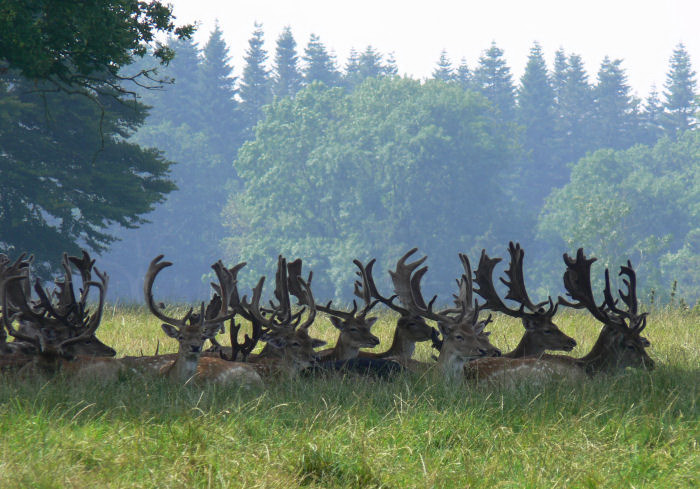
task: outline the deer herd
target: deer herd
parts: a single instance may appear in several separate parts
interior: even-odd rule
[[[158,273],[173,264],[159,256],[152,260],[145,275],[144,294],[147,307],[162,324],[163,333],[179,342],[178,353],[115,358],[116,352],[96,337],[105,304],[109,276],[98,269],[86,251],[79,258],[63,254],[63,274],[50,292],[30,272],[32,260],[22,255],[14,261],[0,253],[0,367],[4,374],[22,377],[64,375],[69,379],[111,382],[126,374],[165,377],[176,383],[216,384],[262,387],[267,379],[341,370],[383,375],[397,371],[424,372],[452,381],[462,379],[482,383],[524,383],[556,377],[582,377],[633,367],[653,369],[654,363],[646,352],[649,342],[641,334],[646,324],[646,313],[638,313],[635,273],[629,261],[619,272],[625,287],[614,298],[607,268],[602,303],[595,302],[591,281],[591,266],[595,259],[586,257],[581,248],[573,258],[565,254],[563,282],[568,296],[533,303],[524,285],[522,247],[509,243],[510,264],[501,281],[508,291],[502,299],[494,285],[494,268],[501,258],[491,258],[483,250],[476,271],[472,269],[467,255],[459,254],[462,269],[452,307],[436,309],[437,296],[425,300],[420,283],[427,272],[426,257],[414,259],[415,248],[404,254],[389,273],[395,293],[390,296],[380,294],[373,277],[374,259],[365,264],[356,259],[357,277],[354,286],[355,302],[350,310],[316,302],[312,289],[312,271],[304,275],[301,258],[290,262],[279,256],[273,298],[263,301],[264,276],[250,292],[250,299],[238,291],[238,274],[246,263],[227,268],[220,260],[212,266],[217,283],[212,283],[213,297],[180,317],[168,315],[152,293]],[[559,329],[554,321],[560,306],[586,310],[603,325],[591,352],[579,358],[547,351],[570,352],[578,343]],[[489,311],[521,319],[525,331],[515,350],[504,353],[490,343],[487,327],[493,318]],[[368,351],[381,343],[371,330],[378,317],[370,314],[379,303],[399,314],[391,345],[382,352]],[[335,347],[319,350],[326,342],[313,337],[311,328],[321,312],[339,332]],[[417,342],[429,342],[438,351],[435,363],[412,359]],[[216,340],[228,323],[231,346],[223,346]],[[240,340],[241,318],[250,324],[250,332]],[[80,276],[80,286],[74,285],[74,276]],[[203,349],[208,340],[212,347]]]

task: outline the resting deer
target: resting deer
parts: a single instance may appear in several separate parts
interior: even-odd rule
[[[17,317],[19,335],[36,336],[43,327],[43,334],[51,338],[52,342],[56,343],[74,336],[73,324],[74,315],[86,310],[87,295],[81,295],[77,301],[73,286],[71,264],[77,265],[82,279],[82,290],[90,280],[94,262],[84,250],[82,258],[69,256],[64,253],[62,263],[64,274],[63,279],[55,281],[57,288],[51,293],[43,289],[37,281],[34,288],[38,296],[37,300],[27,302],[32,292],[30,273],[31,257],[25,261],[23,254],[12,264],[6,255],[0,255],[0,291],[6,278],[17,276],[8,287],[8,306],[0,314],[10,317],[20,313]],[[116,352],[93,335],[80,339],[71,345],[71,351],[78,356],[114,356]],[[16,353],[21,357],[38,353],[34,343],[17,339],[7,344],[4,328],[0,328],[0,355]],[[20,304],[25,312],[20,309]]]
[[[395,291],[402,305],[412,313],[437,322],[442,338],[442,342],[436,365],[446,378],[461,377],[464,366],[468,361],[485,356],[500,355],[500,351],[488,342],[488,334],[484,330],[490,319],[482,321],[478,319],[480,307],[476,302],[472,303],[472,289],[471,272],[466,255],[459,255],[465,268],[469,270],[469,274],[464,274],[459,281],[459,294],[454,298],[458,309],[446,309],[442,311],[433,311],[433,305],[438,297],[434,297],[427,304],[422,295],[420,281],[428,270],[427,266],[419,268],[428,257],[424,257],[412,263],[406,263],[407,259],[418,250],[414,248],[401,257],[397,263],[396,270],[390,272]],[[421,365],[413,361],[410,366],[415,368]]]
[[[267,343],[259,354],[250,356],[249,360],[264,373],[280,373],[292,376],[312,365],[317,356],[315,348],[325,345],[325,341],[310,337],[308,332],[315,319],[316,313],[316,304],[309,283],[297,276],[293,278],[287,274],[293,272],[294,267],[281,256],[278,259],[276,279],[275,296],[277,303],[271,302],[272,309],[267,317],[260,306],[264,276],[255,288],[250,302],[244,297],[241,302],[249,320],[256,322],[264,329],[260,338]],[[294,315],[291,308],[290,293],[297,297],[300,304],[308,308],[307,318],[302,322],[304,308]]]
[[[105,363],[113,359],[91,359],[85,355],[115,355],[114,351],[96,339],[95,334],[101,320],[108,280],[107,274],[93,269],[100,282],[91,280],[94,262],[84,251],[83,260],[64,254],[63,263],[65,274],[63,280],[57,282],[57,289],[51,293],[45,290],[37,280],[33,287],[38,297],[35,301],[27,293],[32,291],[28,286],[29,277],[27,267],[21,264],[22,257],[13,265],[3,267],[1,283],[3,325],[14,338],[29,345],[34,352],[29,363],[25,364],[19,371],[20,375],[54,374],[60,371],[69,374],[77,372],[87,363]],[[78,300],[73,287],[71,262],[79,265],[82,280],[81,292]],[[95,312],[91,315],[87,306],[90,289],[98,289],[99,299]],[[15,329],[15,322],[21,326]],[[58,300],[52,302],[54,295]]]
[[[645,349],[650,343],[640,335],[646,324],[646,313],[639,314],[636,293],[636,275],[629,260],[627,266],[621,266],[620,275],[627,276],[623,280],[627,288],[627,293],[619,291],[620,298],[627,307],[626,311],[618,308],[610,290],[609,271],[605,272],[606,282],[603,302],[600,306],[596,304],[591,288],[590,270],[595,258],[587,259],[580,248],[574,260],[564,253],[564,259],[567,269],[564,275],[564,285],[567,291],[567,295],[576,302],[570,302],[559,296],[559,303],[576,308],[585,308],[597,319],[604,324],[596,343],[588,354],[581,358],[576,358],[563,355],[543,355],[541,359],[511,359],[507,364],[494,361],[481,363],[466,373],[470,377],[483,380],[502,379],[516,372],[522,378],[526,378],[533,373],[548,377],[554,374],[580,376],[584,374],[592,375],[601,372],[611,372],[627,367],[641,367],[650,370],[654,368],[654,362],[647,354]]]
[[[333,308],[330,300],[325,306],[315,305],[316,310],[326,313],[334,327],[340,331],[336,345],[332,348],[324,350],[318,353],[319,360],[327,362],[341,362],[357,358],[361,348],[373,348],[379,344],[379,339],[370,330],[376,321],[377,317],[367,317],[367,315],[379,301],[373,301],[366,295],[362,297],[365,305],[358,311],[357,302],[353,300],[353,309],[349,312]],[[302,263],[300,258],[289,264],[292,271],[290,278],[299,278],[301,275]],[[312,276],[311,272],[306,282],[309,286]],[[303,296],[298,298],[301,304],[305,304]],[[292,290],[297,290],[296,285]]]
[[[550,296],[547,301],[536,304],[532,303],[526,291],[523,275],[523,262],[524,252],[519,244],[509,243],[510,264],[506,273],[509,280],[499,279],[509,288],[505,298],[515,301],[521,305],[517,310],[509,308],[500,298],[493,285],[493,271],[500,258],[489,258],[483,249],[478,267],[475,273],[475,281],[480,288],[474,291],[485,300],[484,308],[502,313],[515,318],[520,318],[525,329],[525,333],[515,349],[502,356],[506,358],[539,357],[544,354],[546,350],[558,350],[571,351],[576,345],[576,341],[562,332],[552,320],[557,311],[559,303],[554,304]],[[549,304],[548,309],[544,309],[544,304]]]
[[[213,337],[220,331],[223,322],[234,316],[228,309],[229,292],[227,285],[230,281],[226,275],[228,271],[220,261],[212,265],[221,285],[220,307],[217,315],[207,319],[203,302],[198,313],[193,313],[192,307],[181,320],[164,314],[154,301],[152,290],[155,279],[159,272],[173,264],[161,261],[164,255],[160,255],[150,262],[144,282],[144,293],[147,305],[152,314],[162,321],[162,328],[166,335],[177,340],[180,345],[175,360],[169,356],[141,357],[124,357],[120,362],[129,368],[148,371],[164,376],[178,383],[185,383],[193,380],[200,383],[239,384],[250,386],[262,386],[262,380],[253,367],[246,363],[228,362],[219,358],[201,357],[204,342]]]
[[[407,360],[413,356],[416,343],[435,339],[439,333],[432,327],[427,324],[423,318],[416,314],[412,314],[408,309],[395,304],[396,294],[389,299],[379,294],[372,275],[372,270],[376,260],[372,258],[365,267],[359,260],[354,260],[354,264],[360,269],[357,273],[360,278],[355,284],[355,295],[362,299],[367,303],[373,298],[400,314],[395,329],[392,343],[388,350],[380,353],[359,351],[359,358],[384,359],[389,358]]]

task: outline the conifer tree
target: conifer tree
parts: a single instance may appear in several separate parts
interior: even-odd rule
[[[665,111],[664,124],[667,134],[674,137],[696,125],[695,112],[697,110],[695,98],[696,81],[695,77],[696,73],[692,69],[690,57],[684,45],[680,43],[674,51],[670,61],[670,68],[666,79],[664,96],[665,100],[664,107]]]
[[[345,72],[343,76],[343,85],[347,88],[351,89],[358,85],[362,80],[360,73],[360,57],[358,52],[353,48],[351,48],[348,59],[346,63]]]
[[[273,94],[278,97],[294,96],[301,89],[302,83],[302,76],[299,67],[299,61],[296,49],[296,42],[293,37],[290,26],[286,26],[277,41],[275,57]]]
[[[641,134],[640,142],[647,145],[652,146],[664,135],[664,108],[658,92],[655,86],[652,86],[649,94],[644,103],[643,110],[641,114]]]
[[[582,59],[579,55],[571,54],[567,59],[566,69],[563,74],[563,84],[559,89],[557,96],[557,120],[559,125],[557,132],[560,139],[558,156],[563,163],[575,162],[585,154],[587,150],[592,148],[592,133],[593,97],[592,88],[588,80],[588,75],[585,70]]]
[[[395,57],[395,54],[392,52],[388,54],[385,64],[383,68],[384,75],[391,77],[398,76],[398,68]]]
[[[626,74],[621,67],[621,59],[611,60],[606,56],[602,62],[597,77],[598,82],[593,91],[594,102],[593,127],[593,135],[596,148],[626,149],[635,143],[635,132],[638,127],[638,120],[637,101],[631,96]]]
[[[305,65],[303,72],[304,81],[307,85],[317,81],[324,83],[328,87],[338,86],[340,82],[340,74],[337,70],[334,57],[328,52],[325,46],[317,35],[311,34],[310,39],[305,49],[303,58]]]
[[[382,55],[375,50],[371,45],[368,45],[365,50],[360,54],[359,61],[359,72],[362,80],[369,78],[376,78],[384,74],[384,71]]]
[[[256,124],[261,114],[262,107],[271,101],[271,84],[270,75],[265,65],[268,56],[263,46],[263,32],[261,24],[256,23],[253,35],[249,40],[249,46],[246,51],[245,64],[239,90],[241,101],[242,114],[246,127],[251,128]]]
[[[213,144],[212,151],[222,155],[222,162],[229,162],[234,160],[238,146],[242,143],[243,129],[240,119],[240,109],[236,97],[237,92],[236,83],[237,77],[233,76],[233,69],[228,48],[223,38],[223,33],[217,23],[202,51],[203,58],[200,67],[200,111],[204,116],[206,129],[210,137],[209,145]],[[211,125],[212,121],[216,121],[216,130]],[[189,93],[193,98],[197,93]]]
[[[503,120],[507,122],[513,121],[514,117],[515,101],[515,88],[513,84],[510,69],[507,65],[503,56],[503,51],[493,42],[490,48],[480,57],[478,66],[475,71],[474,76],[475,88],[487,98],[500,113]]]
[[[458,67],[455,74],[455,79],[464,90],[472,89],[473,87],[472,73],[468,66],[465,58],[462,58]]]
[[[452,81],[454,78],[454,71],[451,62],[448,57],[445,48],[441,52],[437,65],[432,74],[433,79],[440,80],[446,82]]]
[[[560,99],[563,92],[566,81],[568,66],[567,58],[564,50],[560,48],[555,53],[554,67],[551,79],[551,84],[556,102]]]
[[[555,129],[554,92],[541,47],[536,42],[530,51],[524,74],[521,78],[518,90],[517,122],[523,127],[522,144],[527,156],[524,163],[523,182],[529,190],[522,196],[535,208],[539,208],[544,198],[552,188],[565,183],[569,172],[554,159]]]

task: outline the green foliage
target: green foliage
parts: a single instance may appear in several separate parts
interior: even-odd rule
[[[236,169],[245,182],[245,191],[230,198],[225,213],[231,232],[226,242],[228,259],[248,261],[252,274],[269,274],[278,253],[304,258],[315,272],[314,285],[316,294],[349,296],[353,258],[376,256],[384,267],[414,245],[430,255],[448,257],[469,246],[472,251],[507,233],[509,204],[499,177],[513,157],[515,144],[506,127],[500,125],[486,100],[459,87],[438,82],[421,83],[412,79],[369,79],[351,93],[314,84],[298,93],[294,100],[279,100],[267,108],[266,117],[257,127],[255,140],[246,142],[239,153]],[[501,211],[504,217],[496,221],[487,217]],[[451,283],[443,277],[435,287]]]
[[[689,130],[676,143],[665,138],[652,148],[639,146],[624,151],[600,150],[580,160],[573,168],[570,183],[552,194],[544,208],[539,225],[542,235],[562,238],[568,250],[584,247],[589,253],[600,258],[603,264],[612,270],[631,259],[646,290],[653,288],[663,297],[671,288],[672,283],[677,279],[680,296],[693,301],[700,297],[700,279],[697,274],[700,245],[700,133]]]
[[[189,38],[195,29],[190,25],[175,27],[172,15],[172,6],[158,1],[111,0],[99,2],[80,0],[56,2],[43,0],[29,1],[5,0],[0,6],[0,69],[4,63],[17,71],[26,79],[48,81],[64,89],[78,88],[102,91],[107,95],[111,91],[102,87],[102,80],[110,79],[114,86],[120,86],[119,70],[133,61],[134,56],[144,57],[149,47],[154,49],[154,56],[162,63],[168,63],[172,58],[174,52],[156,42],[156,34],[172,33],[182,38]]]
[[[84,245],[95,251],[104,250],[114,239],[107,227],[114,225],[133,227],[143,223],[143,215],[152,210],[174,187],[167,177],[169,164],[156,149],[145,149],[127,140],[143,122],[145,111],[143,105],[117,100],[117,93],[96,95],[99,107],[92,98],[79,94],[71,95],[61,92],[37,93],[35,85],[9,72],[0,81],[0,218],[0,249],[15,255],[27,251],[35,255],[40,274],[46,277],[50,266],[60,266],[61,251],[76,253]]]

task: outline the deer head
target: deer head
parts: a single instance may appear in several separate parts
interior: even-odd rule
[[[489,258],[483,249],[478,267],[475,273],[475,280],[480,289],[475,290],[486,302],[483,307],[495,311],[501,312],[512,317],[520,318],[526,331],[520,343],[516,349],[505,355],[509,357],[540,356],[547,350],[558,350],[571,351],[576,345],[576,341],[562,332],[554,322],[553,318],[557,311],[558,303],[554,304],[550,296],[547,301],[536,304],[532,303],[526,291],[523,275],[523,264],[524,252],[519,244],[509,243],[510,265],[506,273],[509,280],[499,279],[509,288],[505,298],[515,301],[521,305],[518,309],[511,309],[501,300],[496,291],[493,282],[493,271],[500,258]],[[545,309],[546,303],[550,306]]]
[[[592,264],[597,258],[587,259],[580,247],[574,260],[566,254],[563,255],[567,269],[564,274],[564,284],[568,296],[576,302],[570,302],[560,296],[559,302],[569,307],[586,309],[604,326],[595,345],[589,354],[581,360],[589,372],[618,369],[628,367],[640,367],[650,370],[654,368],[654,363],[645,350],[651,343],[640,335],[646,325],[646,313],[639,313],[636,292],[636,275],[630,262],[621,267],[619,275],[624,276],[623,281],[627,289],[626,293],[621,290],[618,291],[620,299],[626,307],[626,311],[617,307],[618,301],[612,297],[608,269],[605,270],[604,302],[599,306],[595,301],[592,291],[590,273]]]
[[[435,336],[436,330],[427,324],[424,318],[417,314],[413,313],[408,309],[400,306],[393,301],[398,297],[394,295],[388,299],[379,293],[373,278],[373,267],[377,259],[371,259],[365,267],[359,260],[352,261],[358,268],[357,274],[359,278],[355,283],[355,295],[367,303],[373,298],[400,314],[400,316],[397,322],[395,340],[404,341],[413,343],[431,340]]]
[[[144,294],[147,305],[152,314],[162,321],[162,328],[166,335],[178,341],[179,346],[177,360],[168,367],[167,376],[183,383],[193,377],[196,372],[199,359],[201,355],[204,342],[213,337],[220,331],[222,323],[231,318],[235,313],[228,312],[228,299],[230,295],[227,286],[228,280],[225,274],[225,268],[220,261],[212,266],[219,278],[221,295],[220,302],[215,302],[220,307],[217,315],[207,318],[204,303],[201,304],[199,313],[195,313],[191,307],[183,318],[179,319],[166,315],[154,301],[152,289],[157,275],[165,268],[172,266],[172,262],[162,261],[163,255],[159,255],[152,260],[146,273],[144,284]]]
[[[332,300],[325,305],[315,305],[316,310],[326,313],[334,327],[341,332],[336,345],[333,349],[328,351],[328,356],[324,359],[339,361],[357,357],[360,348],[371,348],[379,345],[379,339],[370,331],[377,319],[376,317],[368,317],[368,313],[379,301],[373,301],[367,296],[363,296],[364,304],[362,308],[358,309],[357,301],[353,300],[353,307],[351,311],[344,311],[332,307]],[[294,284],[301,275],[302,262],[300,258],[290,264],[290,284]],[[313,275],[310,273],[306,283],[309,285]],[[295,291],[299,289],[295,284],[290,290]],[[302,296],[299,303],[304,304]]]
[[[33,300],[30,295],[28,261],[22,264],[22,257],[13,265],[5,265],[0,282],[3,309],[2,320],[7,331],[18,340],[30,345],[36,352],[34,365],[50,374],[60,368],[62,360],[71,360],[78,356],[113,356],[117,353],[96,338],[95,333],[100,324],[108,281],[108,275],[94,268],[99,281],[92,281],[93,264],[86,252],[82,252],[87,259],[87,264],[75,257],[63,256],[64,278],[56,282],[57,288],[51,293],[44,289],[37,278],[33,288],[38,298]],[[82,285],[78,300],[73,287],[71,262],[75,261],[81,264]],[[98,304],[94,313],[90,313],[87,303],[91,289],[97,289],[99,294]],[[15,328],[14,322],[20,324],[19,328]]]
[[[492,356],[500,353],[488,340],[488,334],[483,330],[490,320],[479,321],[478,316],[480,306],[475,302],[471,304],[471,270],[459,280],[459,294],[455,296],[456,309],[446,309],[442,311],[433,311],[433,305],[437,298],[436,296],[426,303],[421,292],[420,282],[428,269],[427,265],[419,269],[428,257],[424,257],[411,263],[407,263],[408,258],[418,250],[414,248],[399,259],[395,270],[390,272],[395,291],[403,306],[421,317],[436,321],[443,338],[438,359],[438,364],[446,375],[451,376],[461,371],[465,363],[471,359],[483,356]],[[459,255],[466,268],[470,268],[466,255]]]
[[[292,276],[296,269],[294,264],[288,264],[283,257],[279,255],[276,277],[276,285],[274,295],[277,302],[270,301],[271,310],[261,310],[260,303],[265,277],[262,277],[253,291],[251,302],[244,297],[241,304],[254,321],[258,322],[262,328],[261,339],[267,343],[259,357],[276,365],[291,375],[311,366],[316,358],[315,348],[325,345],[325,341],[313,338],[307,333],[315,318],[317,309],[309,283],[299,276]],[[299,304],[306,306],[293,315],[291,307],[290,293],[298,299]],[[302,322],[305,308],[309,310],[306,319]],[[299,262],[299,272],[301,267]]]

